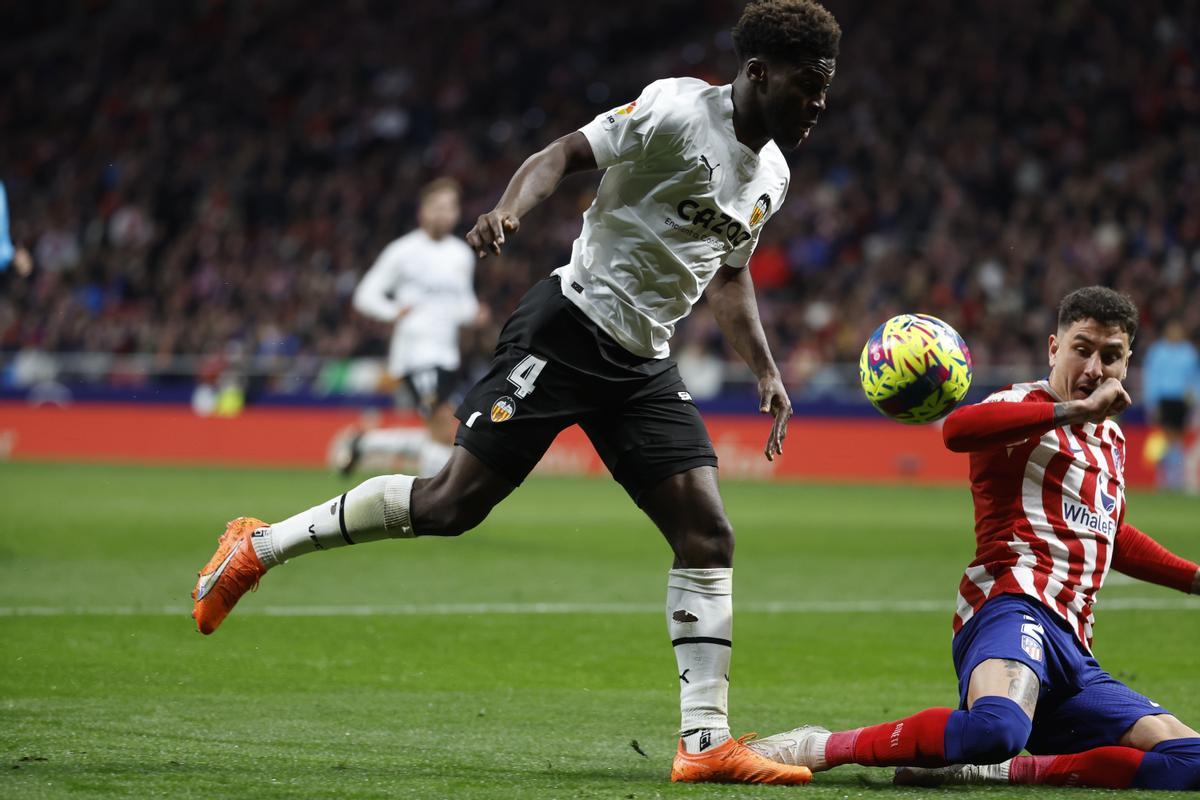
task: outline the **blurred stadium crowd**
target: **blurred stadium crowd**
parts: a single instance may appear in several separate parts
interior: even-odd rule
[[[737,70],[728,33],[742,5],[728,0],[615,1],[590,10],[552,0],[446,0],[440,3],[236,1],[159,3],[50,0],[7,8],[0,59],[6,84],[0,98],[0,177],[8,187],[14,238],[30,248],[37,264],[30,279],[0,273],[0,349],[15,352],[149,353],[164,370],[180,356],[201,356],[195,370],[219,370],[230,359],[265,358],[285,373],[328,360],[383,352],[388,332],[350,311],[352,288],[386,242],[412,228],[417,187],[436,175],[454,175],[465,187],[463,227],[492,205],[523,157],[662,77],[688,75],[726,83]],[[820,386],[826,365],[856,361],[870,330],[893,313],[918,310],[939,315],[960,329],[981,366],[1006,365],[1027,375],[1041,370],[1053,305],[1069,287],[1100,282],[1132,294],[1145,315],[1137,349],[1149,344],[1168,318],[1179,317],[1193,339],[1200,331],[1200,5],[1196,0],[1089,3],[1004,0],[880,3],[830,0],[846,34],[829,107],[809,141],[793,155],[791,195],[765,232],[752,264],[766,326],[791,387]],[[501,321],[527,287],[565,261],[596,178],[576,177],[527,218],[504,257],[479,263],[478,293]],[[730,353],[703,307],[679,331],[674,350],[719,379]],[[485,353],[495,330],[477,333],[472,349]]]

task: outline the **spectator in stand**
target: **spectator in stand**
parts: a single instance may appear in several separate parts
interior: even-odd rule
[[[729,39],[713,35],[744,1],[616,0],[583,31],[570,4],[541,0],[512,4],[327,4],[277,0],[270,3],[122,3],[16,4],[6,10],[4,35],[24,44],[0,50],[7,90],[0,94],[0,164],[10,189],[24,198],[18,231],[38,254],[38,275],[0,292],[0,346],[5,350],[154,352],[161,362],[237,349],[250,355],[287,352],[288,364],[386,353],[386,339],[369,321],[344,319],[357,274],[390,240],[395,219],[413,216],[413,189],[442,173],[461,181],[469,220],[499,193],[524,154],[544,145],[549,134],[632,96],[654,76],[672,73],[716,80],[733,69]],[[946,319],[966,337],[981,371],[1003,366],[1020,375],[1037,366],[1055,301],[1071,286],[1102,283],[1125,292],[1142,308],[1147,346],[1166,318],[1179,316],[1189,338],[1200,331],[1200,80],[1200,5],[1157,0],[1128,4],[1059,4],[1049,14],[1034,0],[976,4],[929,0],[916,15],[903,3],[830,0],[848,34],[830,111],[793,166],[794,183],[760,268],[773,288],[759,297],[764,326],[781,363],[793,363],[792,388],[835,373],[830,363],[854,363],[869,332],[890,314],[918,309]],[[565,263],[594,184],[574,177],[540,210],[537,231],[479,270],[478,293],[503,320],[546,263]],[[710,357],[736,363],[719,338],[698,337]],[[395,48],[395,30],[421,31]]]

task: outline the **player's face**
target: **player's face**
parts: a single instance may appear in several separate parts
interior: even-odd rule
[[[808,137],[825,107],[827,95],[834,75],[835,62],[830,59],[807,59],[794,64],[773,61],[766,69],[766,85],[763,106],[765,125],[768,133],[778,146],[785,149],[795,149]]]
[[[1077,321],[1049,337],[1050,382],[1056,393],[1065,400],[1084,399],[1093,392],[1101,380],[1111,377],[1123,381],[1126,375],[1131,351],[1129,336],[1118,326],[1108,326],[1091,319]]]
[[[452,232],[459,222],[460,216],[460,206],[458,193],[449,189],[434,192],[426,197],[422,202],[418,212],[418,223],[432,238],[439,238]]]

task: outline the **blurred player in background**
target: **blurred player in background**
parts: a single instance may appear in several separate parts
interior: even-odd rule
[[[1200,387],[1200,358],[1195,347],[1187,338],[1183,323],[1177,319],[1170,319],[1164,327],[1162,336],[1147,349],[1143,370],[1143,394],[1151,423],[1160,427],[1164,438],[1161,453],[1157,460],[1157,483],[1160,488],[1178,490],[1185,488],[1186,457],[1185,438],[1191,418],[1194,395]]]
[[[4,183],[0,180],[0,271],[5,271],[11,264],[18,276],[25,277],[31,273],[33,264],[30,254],[24,247],[15,247],[11,239],[7,195]]]
[[[774,417],[764,451],[769,460],[781,453],[791,406],[761,325],[748,263],[763,226],[784,200],[791,175],[779,146],[795,149],[807,138],[826,104],[841,32],[832,15],[812,0],[766,0],[748,5],[732,34],[740,65],[734,83],[716,87],[692,78],[652,82],[634,101],[606,112],[530,157],[517,171],[494,209],[480,217],[467,238],[480,257],[499,253],[526,213],[551,194],[566,175],[600,168],[606,170],[568,264],[531,289],[503,328],[490,372],[470,391],[458,411],[460,425],[451,461],[432,480],[400,475],[376,478],[274,526],[247,517],[231,522],[196,586],[194,615],[202,632],[211,633],[241,596],[271,567],[314,550],[392,537],[460,534],[477,526],[534,468],[559,432],[575,422],[583,428],[613,476],[659,528],[675,554],[667,582],[667,624],[679,671],[682,731],[672,769],[672,780],[797,784],[812,778],[809,769],[772,763],[731,737],[726,711],[732,641],[732,563],[734,536],[718,490],[717,459],[707,430],[669,352],[673,328],[705,293],[721,330],[758,377],[759,410]]]
[[[1173,554],[1125,521],[1125,439],[1113,416],[1131,402],[1123,386],[1138,318],[1134,304],[1123,295],[1099,286],[1070,293],[1060,305],[1057,332],[1049,337],[1049,379],[1015,385],[949,415],[943,430],[948,449],[970,453],[970,474],[976,514],[977,555],[960,582],[953,651],[960,692],[960,709],[934,708],[897,721],[836,733],[810,725],[750,744],[768,757],[821,770],[848,763],[910,767],[896,771],[896,782],[926,785],[985,782],[1158,789],[1200,789],[1200,734],[1102,670],[1092,654],[1092,607],[1110,566],[1127,575],[1187,592],[1200,593],[1200,567]],[[1024,748],[1037,755],[1017,756]]]
[[[453,410],[462,381],[459,342],[460,327],[486,321],[486,308],[478,303],[473,288],[475,255],[466,243],[452,234],[460,219],[460,187],[450,178],[439,178],[423,188],[419,195],[418,228],[388,245],[362,279],[352,299],[356,311],[383,323],[394,323],[388,362],[388,373],[404,385],[426,425],[424,430],[404,427],[351,431],[337,437],[333,450],[334,467],[348,475],[362,460],[376,466],[383,457],[392,468],[411,469],[424,478],[437,473],[449,458],[457,425]]]

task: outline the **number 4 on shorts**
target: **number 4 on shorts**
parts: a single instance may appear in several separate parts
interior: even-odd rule
[[[517,387],[515,393],[518,398],[524,398],[533,392],[535,388],[535,383],[540,373],[548,362],[534,355],[528,355],[518,363],[508,375],[508,380]]]

